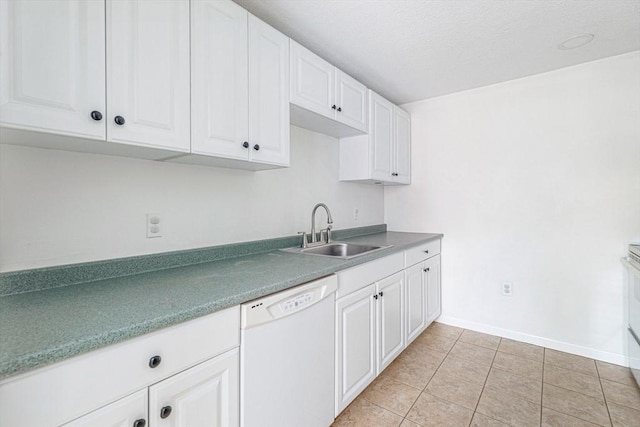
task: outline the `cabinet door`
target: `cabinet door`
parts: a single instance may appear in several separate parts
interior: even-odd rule
[[[290,94],[292,103],[306,109],[317,113],[329,118],[335,118],[334,100],[335,80],[335,67],[322,59],[312,52],[292,40],[290,42],[291,89]]]
[[[395,170],[391,172],[398,174],[393,177],[394,182],[405,184],[410,184],[411,180],[411,149],[410,116],[407,112],[397,107],[394,107],[394,147],[395,161],[392,163],[395,164]]]
[[[141,1],[131,0],[107,0],[107,118],[107,141],[184,151],[188,151],[190,130],[189,81],[189,2],[176,0],[167,1],[157,0]]]
[[[377,375],[387,366],[401,353],[405,346],[404,335],[405,314],[404,313],[404,276],[403,272],[399,272],[379,282],[378,283],[378,313],[377,317],[378,343],[378,350]]]
[[[371,155],[371,178],[384,181],[391,181],[392,146],[393,132],[393,127],[394,105],[385,99],[370,90],[369,95],[370,115],[369,132]]]
[[[426,303],[427,299],[425,281],[424,267],[423,263],[419,263],[405,270],[406,292],[405,306],[406,312],[406,345],[410,343],[426,328]]]
[[[367,131],[368,103],[367,88],[361,83],[339,70],[336,70],[336,104],[338,108],[336,112],[336,119],[341,122],[347,125],[365,132]]]
[[[192,426],[205,427],[237,426],[239,422],[239,362],[238,349],[236,348],[208,361],[191,368],[150,387],[149,392],[149,424],[156,427],[175,426],[188,427]]]
[[[192,30],[192,132],[191,153],[211,155],[235,159],[248,160],[248,50],[247,11],[231,1],[201,0],[191,2]]]
[[[65,427],[93,427],[97,426],[106,427],[129,427],[137,425],[142,425],[142,420],[146,424],[147,417],[148,395],[146,388],[142,390],[103,407],[62,426]]]
[[[289,166],[289,38],[253,16],[249,14],[249,148],[251,161]]]
[[[336,309],[336,415],[342,411],[376,376],[376,298],[376,286],[373,284],[337,300]]]
[[[94,120],[91,116],[92,110],[105,115],[105,85],[104,1],[62,0],[15,0],[11,1],[0,1],[0,89],[0,122],[3,126],[98,139],[105,139],[105,120]]]
[[[427,323],[429,323],[436,319],[441,313],[441,289],[440,266],[440,254],[425,261],[425,278],[427,294]]]

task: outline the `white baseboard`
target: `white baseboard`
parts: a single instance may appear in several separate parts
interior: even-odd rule
[[[443,315],[442,315],[435,321],[445,324],[484,333],[524,342],[552,349],[582,356],[614,364],[627,367],[629,366],[629,361],[627,356],[589,348],[572,344],[501,328]]]

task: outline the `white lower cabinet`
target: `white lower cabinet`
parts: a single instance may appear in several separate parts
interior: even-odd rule
[[[404,348],[404,284],[403,273],[400,272],[337,300],[336,305],[336,344],[337,358],[336,387],[336,415],[344,409]]]
[[[406,312],[406,341],[407,345],[413,341],[426,327],[426,293],[424,275],[422,263],[411,266],[405,270],[406,292],[406,302],[405,306]]]
[[[200,364],[140,391],[105,406],[64,425],[64,427],[93,427],[97,426],[122,427],[145,427],[148,419],[149,426],[172,426],[217,427],[238,425],[238,415],[239,354],[238,349],[233,349],[215,358]]]
[[[407,250],[337,273],[339,284],[336,303],[336,416],[341,412],[434,320],[441,314],[440,277],[440,240],[432,240]]]
[[[427,295],[426,314],[427,325],[441,315],[441,292],[440,255],[436,255],[425,261],[424,271],[425,275],[425,283]]]
[[[433,320],[440,316],[441,312],[440,277],[440,255],[435,255],[424,261],[410,267],[405,270],[406,289],[406,339],[407,345],[413,341]]]
[[[376,301],[373,297],[377,295],[375,283],[340,299],[336,303],[336,415],[340,413],[376,376]]]
[[[148,394],[146,390],[142,390],[103,407],[64,425],[64,427],[93,427],[97,426],[108,427],[144,427],[147,423]]]
[[[239,420],[239,354],[238,349],[234,349],[226,353],[158,383],[149,388],[149,421],[151,426],[167,426],[222,427],[238,426]]]
[[[377,374],[381,373],[405,348],[404,329],[405,306],[404,301],[405,287],[403,273],[400,272],[377,283],[378,293],[378,303],[377,307],[378,311],[378,343]]]
[[[0,426],[74,426],[168,426],[238,426],[239,388],[239,307],[237,306],[97,350],[0,382]]]

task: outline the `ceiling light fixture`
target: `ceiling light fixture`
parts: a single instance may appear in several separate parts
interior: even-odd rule
[[[589,43],[594,39],[594,35],[589,33],[575,36],[568,39],[558,45],[558,49],[563,50],[569,50],[578,48],[583,46]]]

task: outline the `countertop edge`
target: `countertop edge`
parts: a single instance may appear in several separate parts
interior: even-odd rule
[[[406,233],[414,235],[424,234],[423,238],[404,244],[395,245],[382,251],[376,252],[360,257],[349,259],[333,266],[311,272],[263,287],[260,293],[241,291],[229,297],[200,305],[162,317],[149,319],[143,322],[133,324],[128,327],[105,331],[104,333],[92,335],[40,351],[0,361],[0,381],[4,382],[13,378],[89,352],[115,344],[206,315],[271,294],[285,290],[316,279],[397,253],[429,241],[442,239],[445,235],[434,233]],[[340,240],[347,241],[355,239],[361,240],[371,236],[390,233],[389,232],[345,238]],[[308,257],[303,254],[289,254],[293,256]],[[401,234],[401,232],[390,232]]]

